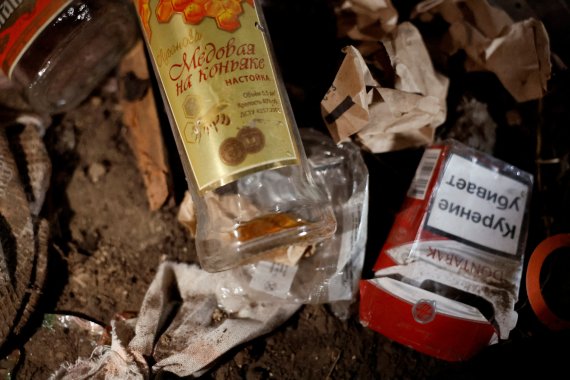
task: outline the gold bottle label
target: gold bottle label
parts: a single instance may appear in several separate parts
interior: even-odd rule
[[[191,168],[196,189],[202,193],[234,181],[245,175],[259,171],[298,163],[300,158],[279,90],[266,35],[261,29],[259,16],[252,0],[136,0],[137,9],[153,61]]]

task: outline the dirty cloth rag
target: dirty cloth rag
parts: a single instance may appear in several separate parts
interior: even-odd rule
[[[231,297],[222,297],[226,288],[238,289],[231,271],[212,273],[205,272],[195,265],[167,262],[162,263],[146,294],[134,326],[134,331],[126,332],[124,326],[119,330],[114,323],[113,343],[104,355],[93,355],[91,359],[80,359],[74,364],[63,365],[50,379],[79,379],[90,378],[94,373],[107,379],[124,379],[124,374],[129,374],[129,379],[144,379],[163,372],[169,372],[179,376],[198,376],[207,371],[216,359],[234,347],[271,331],[292,316],[300,308],[299,304],[257,302],[244,293],[235,292]],[[140,362],[142,357],[152,358],[155,363],[150,369]],[[101,352],[101,347],[97,347],[97,353]],[[108,364],[112,359],[113,365]]]

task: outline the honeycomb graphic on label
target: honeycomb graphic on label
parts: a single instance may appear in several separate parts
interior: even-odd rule
[[[192,94],[187,96],[183,102],[183,110],[187,121],[184,128],[184,137],[187,142],[195,143],[200,141],[203,135],[212,132],[219,132],[221,127],[227,127],[231,125],[231,117],[226,113],[225,109],[229,106],[227,102],[219,101],[215,95],[205,92],[199,95]]]
[[[172,2],[168,1],[160,1],[156,8],[156,14],[157,20],[161,23],[165,23],[169,22],[172,17],[173,13],[174,15],[174,10]]]
[[[243,13],[243,1],[253,7],[253,0],[160,0],[156,6],[155,13],[157,19],[159,23],[168,23],[175,13],[181,14],[186,23],[194,25],[201,23],[206,17],[214,19],[219,29],[231,32],[237,30],[241,25],[238,17]],[[143,22],[146,30],[150,18],[148,0],[139,0],[143,18]],[[147,31],[150,37],[150,25]]]
[[[202,134],[200,128],[194,123],[196,122],[187,122],[184,127],[183,132],[183,137],[186,142],[191,143],[200,143]]]
[[[204,100],[198,96],[194,95],[190,95],[185,98],[183,105],[183,109],[186,117],[192,119],[199,118],[200,113],[204,106]]]

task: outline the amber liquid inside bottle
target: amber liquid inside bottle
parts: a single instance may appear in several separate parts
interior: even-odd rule
[[[125,0],[83,0],[73,1],[58,14],[37,36],[23,54],[13,69],[12,80],[21,86],[31,106],[38,112],[57,113],[69,110],[81,103],[119,62],[121,58],[134,43],[139,33],[133,6]]]
[[[243,242],[248,241],[252,239],[259,238],[265,235],[275,233],[285,229],[298,227],[307,223],[302,220],[297,218],[293,215],[285,213],[277,213],[275,214],[270,214],[261,216],[249,221],[241,223],[235,228],[235,235],[238,241]]]

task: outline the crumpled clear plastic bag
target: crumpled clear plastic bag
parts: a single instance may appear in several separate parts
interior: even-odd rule
[[[337,223],[337,231],[332,238],[313,247],[301,246],[290,247],[284,258],[274,258],[242,266],[233,270],[243,286],[239,289],[219,289],[222,296],[228,299],[245,292],[259,299],[280,299],[284,301],[305,304],[333,303],[333,312],[340,318],[347,318],[349,313],[348,308],[355,298],[363,266],[367,236],[368,199],[369,195],[368,178],[368,171],[358,147],[350,142],[335,144],[331,138],[314,129],[300,129],[302,138],[317,186],[324,188],[333,205]],[[276,176],[272,171],[266,171],[259,175]]]

